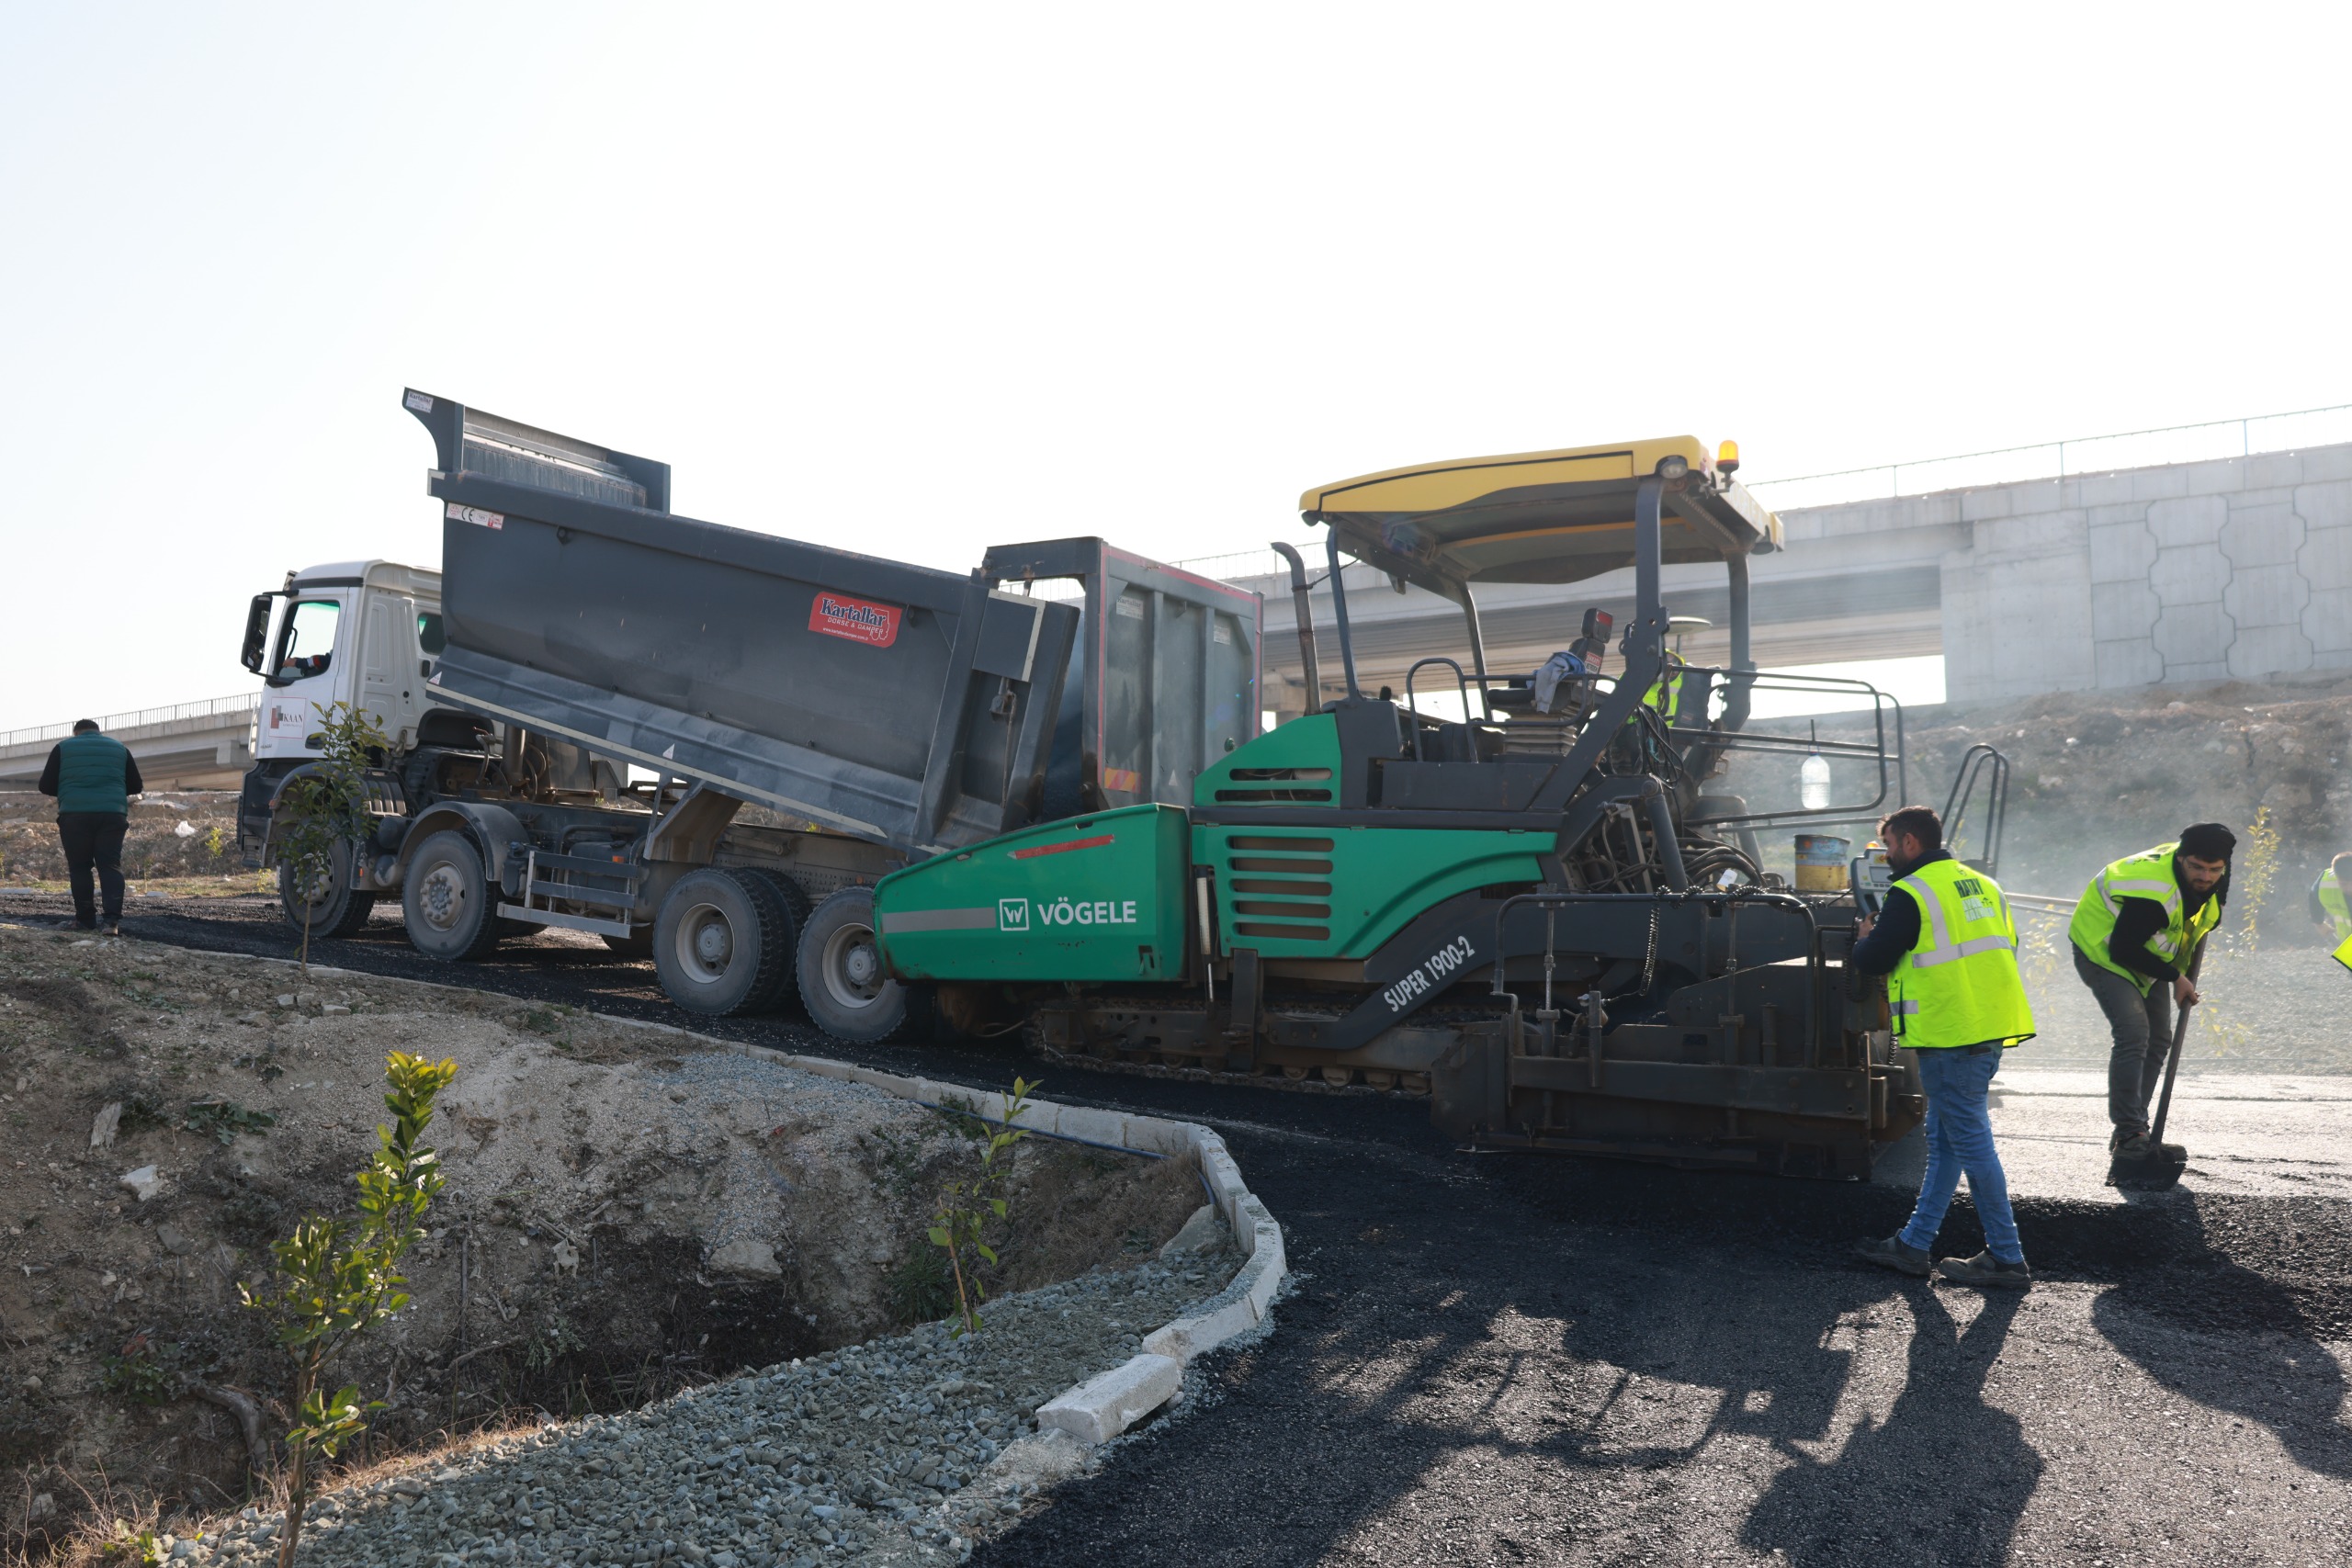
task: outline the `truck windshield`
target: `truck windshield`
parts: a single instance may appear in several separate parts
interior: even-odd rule
[[[300,679],[322,673],[329,668],[340,612],[340,604],[334,600],[298,601],[288,612],[275,664],[276,674],[283,679]]]

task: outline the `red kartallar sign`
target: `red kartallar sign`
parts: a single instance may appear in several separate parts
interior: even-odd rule
[[[820,590],[813,602],[808,630],[885,649],[895,642],[903,613],[900,607],[861,600]]]

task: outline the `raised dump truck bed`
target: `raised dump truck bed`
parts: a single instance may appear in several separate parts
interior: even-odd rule
[[[429,490],[444,504],[443,656],[431,685],[441,701],[907,852],[932,852],[1002,832],[1041,811],[1045,773],[1080,615],[1074,605],[993,591],[981,572],[959,574],[678,516],[665,511],[667,467],[468,414],[460,405],[411,392],[409,406],[434,434],[438,459]]]

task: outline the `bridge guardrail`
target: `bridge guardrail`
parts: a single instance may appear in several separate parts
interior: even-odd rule
[[[97,719],[101,730],[109,733],[175,722],[254,713],[261,700],[258,693],[242,693],[237,694],[166,706],[104,716]],[[0,732],[0,750],[65,739],[72,734],[74,720]]]

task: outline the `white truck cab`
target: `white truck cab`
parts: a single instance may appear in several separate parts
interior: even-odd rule
[[[377,560],[330,563],[288,573],[284,587],[254,596],[244,634],[243,663],[266,682],[256,730],[255,761],[298,763],[315,754],[320,711],[341,702],[368,712],[401,751],[414,746],[418,720],[431,705],[426,684],[442,647],[438,572]]]
[[[250,863],[260,864],[276,790],[290,772],[318,756],[322,712],[344,702],[368,713],[402,753],[415,746],[422,717],[433,708],[427,684],[443,646],[439,572],[392,562],[375,560],[327,563],[288,573],[283,587],[254,596],[244,629],[241,662],[266,682],[256,722],[254,765],[245,776],[240,803],[238,840]]]

